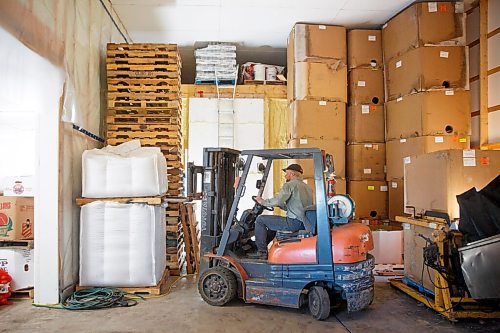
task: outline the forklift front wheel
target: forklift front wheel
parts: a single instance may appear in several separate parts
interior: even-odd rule
[[[319,286],[314,286],[310,288],[308,295],[308,304],[309,310],[312,316],[317,320],[324,320],[329,317],[330,311],[330,299],[327,291],[323,287]]]
[[[213,306],[222,306],[231,301],[236,296],[237,290],[237,282],[235,276],[227,267],[217,266],[206,270],[200,277],[198,283],[198,290],[204,301]]]

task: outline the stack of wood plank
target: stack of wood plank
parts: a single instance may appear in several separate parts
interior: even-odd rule
[[[185,252],[186,268],[187,274],[192,274],[199,271],[200,259],[200,249],[199,245],[200,237],[200,231],[196,219],[194,209],[194,204],[188,203],[180,205],[180,217],[184,240]]]
[[[142,146],[152,146],[159,147],[164,154],[167,161],[168,197],[178,197],[182,195],[183,189],[182,139],[181,134],[181,97],[180,93],[181,75],[181,62],[177,45],[173,44],[108,44],[106,61],[108,90],[107,115],[106,119],[107,127],[106,140],[108,145],[116,145],[134,139],[139,139]],[[169,203],[167,209],[167,264],[172,273],[179,272],[183,262],[182,250],[183,244],[182,229],[179,224],[179,203]]]

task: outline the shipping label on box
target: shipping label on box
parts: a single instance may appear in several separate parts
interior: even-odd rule
[[[21,197],[4,197],[0,197],[0,240],[28,240],[33,239],[34,221],[34,209],[33,198]]]
[[[9,177],[4,177],[1,183],[4,195],[5,196],[13,196],[34,197],[34,176],[7,176]]]

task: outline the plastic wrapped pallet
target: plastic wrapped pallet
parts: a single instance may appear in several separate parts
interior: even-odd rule
[[[81,214],[80,239],[80,286],[132,287],[155,286],[161,279],[166,265],[165,208],[158,205],[132,204],[123,204],[101,201],[95,201],[82,207]]]
[[[213,43],[204,48],[202,48],[195,50],[196,68],[196,83],[205,83],[205,81],[226,80],[236,80],[238,68],[236,62],[236,47],[237,46],[225,43]]]
[[[100,149],[87,150],[83,153],[82,162],[82,197],[92,198],[127,197],[154,196],[165,194],[167,190],[167,162],[159,147],[141,147],[139,140],[133,140],[117,146],[110,146]]]

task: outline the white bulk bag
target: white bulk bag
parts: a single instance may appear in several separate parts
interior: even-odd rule
[[[158,205],[134,204],[121,204],[112,202],[96,201],[83,206],[81,210],[80,241],[80,286],[132,287],[153,286],[159,282],[166,266],[166,253],[165,208]]]
[[[117,146],[110,146],[100,149],[95,149],[84,151],[82,158],[82,196],[89,198],[128,197],[153,196],[162,195],[167,192],[167,164],[164,156],[158,147],[140,147],[140,140],[133,140]]]

